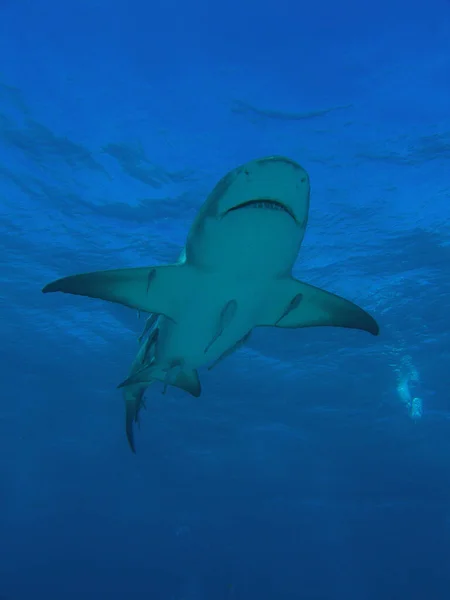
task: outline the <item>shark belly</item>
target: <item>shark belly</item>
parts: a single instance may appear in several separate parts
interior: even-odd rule
[[[156,365],[165,370],[173,364],[188,369],[197,369],[218,359],[232,348],[257,324],[261,309],[261,303],[267,284],[260,280],[253,279],[244,281],[221,273],[199,276],[195,289],[183,299],[183,310],[176,322],[165,319],[160,329],[157,352]],[[220,316],[229,307],[235,307],[232,317],[221,321]]]
[[[188,241],[186,252],[189,264],[200,269],[212,271],[226,280],[232,285],[234,280],[250,282],[255,279],[268,281],[272,277],[289,272],[297,256],[300,244],[299,237],[296,233],[296,226],[292,219],[281,212],[260,210],[249,208],[229,214],[226,220],[218,221],[206,220],[200,236],[192,235]]]

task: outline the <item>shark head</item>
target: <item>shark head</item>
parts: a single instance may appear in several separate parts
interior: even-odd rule
[[[305,233],[309,211],[310,184],[308,175],[302,167],[290,159],[278,155],[251,161],[232,170],[219,181],[200,210],[188,236],[186,254],[188,261],[205,266],[217,267],[224,263],[233,264],[234,269],[238,263],[246,268],[246,257],[253,272],[260,267],[266,269],[291,268],[297,255]]]
[[[257,210],[262,211],[279,211],[292,219],[296,225],[304,231],[307,223],[309,208],[310,187],[308,174],[300,165],[287,158],[275,156],[252,161],[228,173],[216,186],[208,199],[210,206],[216,209],[218,217],[223,219],[235,211]],[[266,217],[270,218],[270,214],[266,213]]]

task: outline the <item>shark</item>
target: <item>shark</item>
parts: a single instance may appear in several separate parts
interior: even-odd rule
[[[228,172],[212,190],[199,210],[188,233],[185,245],[177,261],[172,264],[96,271],[66,276],[49,283],[41,290],[45,293],[59,292],[89,297],[120,304],[149,314],[141,340],[141,345],[127,377],[119,386],[124,392],[126,415],[126,433],[131,450],[135,452],[133,425],[139,422],[139,412],[144,406],[144,391],[154,380],[163,382],[165,391],[168,386],[175,386],[196,397],[201,395],[201,387],[198,370],[203,367],[211,368],[243,346],[256,327],[301,328],[328,326],[360,330],[375,336],[379,334],[379,325],[369,313],[349,300],[294,278],[293,268],[303,241],[308,221],[310,202],[310,180],[307,171],[292,159],[282,156],[269,156],[250,161]]]

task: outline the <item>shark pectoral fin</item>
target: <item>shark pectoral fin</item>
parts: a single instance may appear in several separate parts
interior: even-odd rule
[[[187,392],[195,397],[199,397],[201,393],[201,386],[197,370],[185,370],[180,371],[180,372],[172,383],[172,385],[181,389]]]
[[[136,309],[151,313],[164,315],[175,321],[180,294],[190,286],[190,269],[184,265],[169,265],[169,266],[123,269],[92,272],[75,275],[56,280],[43,288],[43,293],[60,292],[100,299],[121,304]]]
[[[288,328],[297,328],[319,326],[331,326],[363,330],[377,336],[380,328],[374,318],[361,308],[353,303],[341,297],[311,285],[290,278],[281,280],[276,282],[267,300],[267,305],[264,310],[264,314],[260,325]]]

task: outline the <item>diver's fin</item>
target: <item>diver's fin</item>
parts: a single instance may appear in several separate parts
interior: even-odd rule
[[[270,292],[262,316],[258,325],[265,326],[273,326],[283,328],[298,328],[318,326],[331,326],[363,330],[377,336],[379,332],[379,326],[372,316],[358,306],[343,298],[316,287],[291,278],[276,280]]]
[[[169,266],[122,269],[92,272],[70,276],[54,281],[43,288],[43,293],[60,292],[91,297],[121,304],[136,309],[151,313],[161,314],[175,321],[183,291],[192,287],[193,283],[190,276],[190,269],[185,265],[167,265]]]
[[[171,384],[176,387],[180,388],[195,397],[199,397],[201,393],[201,385],[198,374],[197,370],[185,370],[180,371],[175,380]]]

